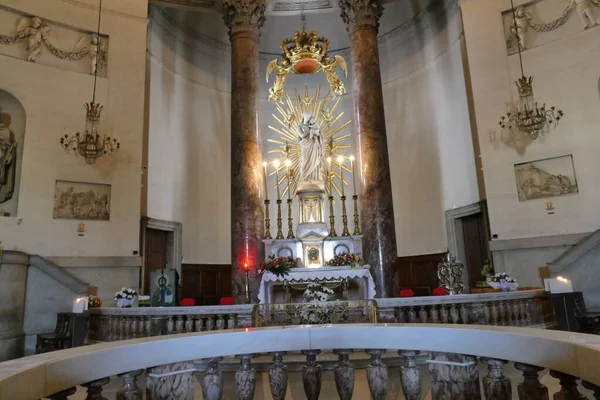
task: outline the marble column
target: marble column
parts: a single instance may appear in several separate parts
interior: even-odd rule
[[[378,297],[392,297],[398,285],[394,285],[394,276],[393,265],[397,258],[396,241],[389,161],[386,133],[382,86],[377,39],[378,21],[383,13],[382,0],[339,0],[341,16],[347,27],[350,40],[353,83],[357,153],[357,164],[359,168],[361,216],[361,223],[363,234],[363,258],[369,264],[374,275]]]
[[[231,45],[231,191],[232,291],[237,303],[243,303],[245,291],[245,263],[249,268],[251,302],[258,302],[257,298],[259,281],[257,275],[258,268],[263,259],[263,245],[262,241],[264,228],[262,196],[262,159],[260,147],[260,136],[258,119],[259,97],[259,42],[260,30],[265,20],[266,0],[223,0],[223,18],[229,30]]]

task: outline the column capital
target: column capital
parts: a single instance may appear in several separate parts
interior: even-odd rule
[[[265,21],[266,0],[223,0],[223,19],[229,30],[230,39],[237,33],[244,32],[256,33],[258,36]]]
[[[383,13],[383,9],[382,0],[339,0],[339,4],[341,11],[341,16],[349,32],[362,26],[371,26],[378,30],[379,24],[379,20]]]

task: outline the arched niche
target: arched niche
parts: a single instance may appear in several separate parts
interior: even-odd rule
[[[23,154],[26,118],[25,109],[19,100],[10,93],[4,90],[0,89],[0,216],[16,217],[17,215],[21,171]]]

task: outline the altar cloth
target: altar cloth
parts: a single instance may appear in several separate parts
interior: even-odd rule
[[[376,294],[375,284],[367,264],[363,267],[357,268],[351,268],[347,266],[338,267],[328,266],[317,268],[297,268],[291,269],[289,274],[285,276],[278,276],[270,272],[266,271],[262,274],[258,297],[260,303],[271,303],[271,294],[269,282],[303,282],[320,280],[343,279],[358,279],[366,284],[362,285],[362,295],[364,298],[352,300],[360,300],[373,299]]]

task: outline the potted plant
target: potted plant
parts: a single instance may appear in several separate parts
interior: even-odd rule
[[[117,307],[122,308],[126,308],[131,307],[134,303],[137,295],[137,291],[133,289],[129,288],[122,287],[120,291],[116,292],[113,299],[117,302]]]
[[[97,308],[102,307],[102,303],[101,299],[97,296],[93,295],[89,295],[89,300],[88,302],[89,308]]]
[[[492,275],[488,283],[488,284],[495,289],[499,289],[505,292],[513,291],[518,289],[518,284],[515,279],[511,277],[506,273],[497,273]]]

